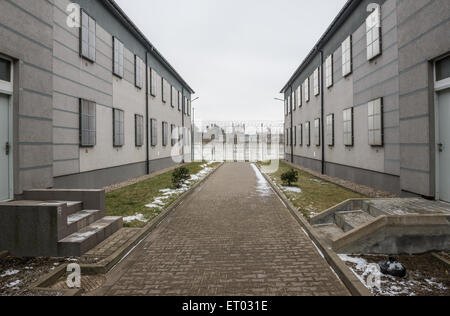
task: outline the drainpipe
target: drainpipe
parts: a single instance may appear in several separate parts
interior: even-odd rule
[[[149,55],[147,51],[146,56],[146,95],[146,146],[146,174],[149,175],[150,173],[150,155],[149,136],[149,95],[150,93],[149,88],[149,84],[148,80],[149,76]]]
[[[184,121],[185,105],[184,88],[183,86],[182,91],[182,145],[182,161],[183,165],[185,162],[185,158],[184,147],[185,141],[184,128],[185,126]]]
[[[323,74],[324,74],[323,68],[324,62],[324,55],[323,50],[318,48],[318,49],[320,53],[320,69],[321,101],[321,133],[322,156],[321,163],[322,166],[321,169],[322,174],[325,174],[326,169],[325,160],[325,135],[324,130],[325,132],[324,115],[324,78]]]
[[[291,149],[291,163],[294,163],[294,147],[293,122],[293,115],[294,111],[293,106],[293,99],[292,97],[293,89],[291,84],[290,89],[290,108],[291,124],[291,128],[290,132],[291,136],[290,135]]]

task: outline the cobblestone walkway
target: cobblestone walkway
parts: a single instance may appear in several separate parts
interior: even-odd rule
[[[245,163],[230,163],[223,166],[204,184],[191,195],[152,233],[141,244],[132,254],[107,276],[108,280],[97,294],[116,295],[197,295],[201,296],[228,295],[236,296],[249,295],[349,295],[347,290],[316,249],[314,245],[255,168]]]

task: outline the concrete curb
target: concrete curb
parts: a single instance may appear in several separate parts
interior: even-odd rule
[[[340,259],[336,253],[329,247],[325,243],[314,230],[314,229],[304,217],[298,213],[297,209],[279,188],[270,178],[268,175],[262,172],[260,167],[258,166],[259,169],[265,178],[277,194],[287,207],[292,215],[320,250],[328,263],[334,270],[338,276],[353,296],[372,296],[370,292],[361,282]]]
[[[2,259],[8,256],[8,251],[0,251],[0,259]]]
[[[83,290],[79,289],[54,290],[48,287],[57,282],[62,276],[64,276],[67,271],[67,266],[70,264],[64,264],[57,268],[53,271],[46,275],[38,281],[31,285],[29,288],[31,290],[53,293],[62,293],[62,296],[66,296],[70,297],[77,296],[81,296]]]
[[[435,253],[431,253],[433,257],[434,255],[434,257],[439,260],[445,264],[448,264],[446,265],[450,266],[450,261],[445,258],[439,254],[434,252]]]
[[[159,215],[156,217],[148,224],[131,240],[110,256],[97,264],[80,264],[81,271],[82,275],[94,275],[105,274],[111,270],[120,262],[143,240],[173,211],[180,205],[182,201],[190,195],[200,186],[212,176],[225,163],[222,163],[206,176],[181,195]],[[42,278],[30,287],[31,290],[35,290],[51,292],[62,292],[66,296],[77,296],[81,295],[82,291],[81,289],[73,290],[56,290],[48,288],[47,287],[54,283],[65,274],[68,264],[65,264],[56,269]]]

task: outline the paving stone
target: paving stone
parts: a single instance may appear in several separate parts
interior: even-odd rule
[[[109,295],[198,295],[202,296],[229,295],[235,296],[244,295],[349,295],[348,290],[331,270],[327,262],[320,255],[311,241],[268,185],[264,187],[258,180],[254,170],[248,163],[230,163],[223,166],[195,192],[191,195],[153,232],[143,242],[130,257],[123,261],[120,275],[110,283],[103,293]]]

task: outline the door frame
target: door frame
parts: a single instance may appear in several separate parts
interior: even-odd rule
[[[440,159],[440,153],[438,149],[439,145],[440,137],[440,116],[439,109],[440,111],[439,98],[439,93],[446,90],[450,90],[450,77],[443,80],[437,81],[436,74],[436,63],[441,60],[450,56],[449,54],[443,57],[436,60],[433,64],[433,68],[434,72],[433,76],[434,80],[434,95],[435,129],[435,171],[435,200],[440,200],[440,182],[441,184],[440,167],[441,164]]]
[[[0,94],[6,95],[8,99],[9,125],[9,139],[8,139],[10,146],[10,152],[8,156],[9,174],[9,198],[5,201],[9,201],[14,199],[14,148],[13,130],[14,132],[13,125],[13,96],[14,74],[13,70],[14,66],[14,61],[11,59],[0,54],[0,58],[10,61],[11,65],[11,82],[0,81]]]

